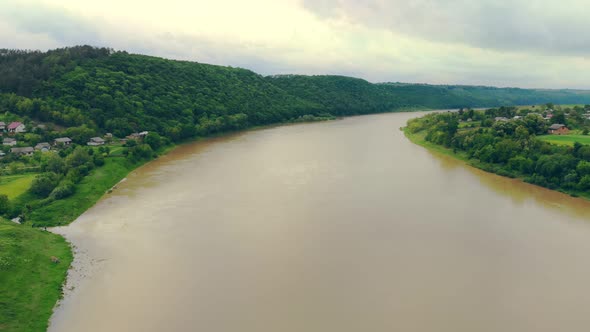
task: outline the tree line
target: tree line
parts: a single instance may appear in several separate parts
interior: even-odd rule
[[[575,142],[573,146],[555,145],[539,140],[537,136],[546,134],[550,123],[566,124],[573,129],[584,130],[587,134],[590,122],[583,114],[590,111],[590,104],[584,108],[578,107],[571,109],[555,111],[552,120],[546,120],[541,112],[535,112],[526,109],[520,110],[510,107],[504,107],[485,111],[449,112],[430,114],[424,117],[409,121],[406,129],[413,134],[423,134],[426,141],[452,149],[457,153],[461,153],[472,161],[474,165],[485,170],[505,176],[522,178],[527,182],[550,188],[577,194],[590,192],[590,145],[585,145]]]

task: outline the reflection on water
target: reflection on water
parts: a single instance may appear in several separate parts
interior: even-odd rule
[[[585,218],[590,220],[590,201],[580,198],[574,198],[569,195],[545,188],[525,183],[521,180],[508,178],[485,172],[476,168],[467,166],[462,162],[449,156],[444,155],[437,153],[433,153],[433,157],[439,160],[441,167],[450,171],[456,169],[467,170],[476,176],[480,182],[497,193],[508,197],[517,205],[525,204],[533,200],[547,208],[555,209],[562,213],[571,214],[578,217]]]
[[[590,293],[585,291],[590,277],[590,265],[586,264],[590,246],[589,202],[476,170],[448,157],[435,155],[409,142],[398,129],[414,114],[388,114],[259,130],[185,145],[132,173],[125,182],[72,225],[58,230],[75,244],[79,253],[69,281],[72,289],[52,319],[51,331],[376,331],[586,331],[590,323]]]

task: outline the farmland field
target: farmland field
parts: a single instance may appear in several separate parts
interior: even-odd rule
[[[0,178],[0,194],[7,195],[9,199],[12,199],[18,197],[29,189],[34,178],[36,174],[25,174],[23,175],[4,176]]]
[[[576,142],[583,144],[590,144],[590,136],[586,135],[544,135],[538,137],[538,139],[551,143],[562,145],[567,145],[572,146]]]

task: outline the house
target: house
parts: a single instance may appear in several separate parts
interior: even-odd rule
[[[99,137],[92,137],[94,138],[90,138],[90,140],[87,144],[87,145],[92,146],[96,146],[103,145],[105,144],[105,140]]]
[[[550,134],[557,135],[561,135],[566,134],[570,131],[569,130],[564,124],[554,124],[550,126],[548,132]]]
[[[139,133],[133,133],[127,136],[126,135],[126,139],[136,140],[140,139]]]
[[[505,117],[496,117],[495,120],[497,122],[501,121],[503,122],[510,121]]]
[[[2,151],[0,151],[0,159],[1,159],[7,154]]]
[[[3,141],[3,145],[10,146],[15,146],[17,144],[17,140],[13,138],[4,138]]]
[[[112,139],[113,138],[113,134],[111,133],[106,133],[104,136],[104,138],[108,139]]]
[[[51,145],[47,142],[41,142],[43,143],[39,143],[33,148],[36,150],[43,152],[49,152],[47,151],[51,150]]]
[[[66,146],[71,144],[72,142],[72,140],[70,138],[66,137],[62,137],[60,138],[56,138],[54,141],[54,145],[58,145],[61,144],[66,145]]]
[[[11,148],[11,153],[13,153],[19,155],[29,156],[33,154],[34,152],[34,148],[32,147],[21,147],[17,148]]]
[[[146,137],[149,133],[148,131],[142,131],[144,132],[134,133],[133,133],[126,137],[128,139],[137,140],[141,140]]]
[[[7,129],[9,133],[22,133],[26,131],[26,127],[23,123],[19,122],[13,122],[8,125]]]
[[[0,131],[2,131],[6,130],[6,123],[1,121],[0,122]]]

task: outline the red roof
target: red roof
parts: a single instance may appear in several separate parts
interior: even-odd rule
[[[9,124],[8,128],[9,130],[14,129],[15,129],[21,125],[23,124],[20,122],[13,122]]]

